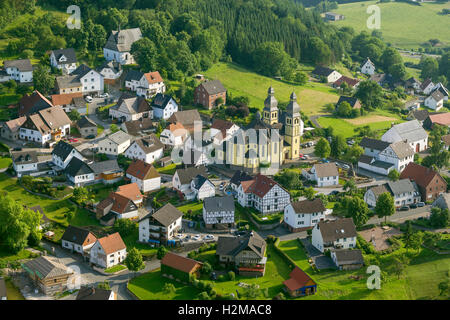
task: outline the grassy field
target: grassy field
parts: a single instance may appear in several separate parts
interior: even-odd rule
[[[395,276],[388,276],[387,280],[382,282],[380,290],[371,290],[367,289],[366,282],[367,276],[364,268],[354,271],[335,271],[315,272],[310,266],[307,260],[307,257],[303,249],[299,247],[297,240],[280,242],[280,248],[295,261],[298,266],[311,276],[318,285],[317,295],[300,298],[303,299],[370,299],[392,300],[407,299],[431,299],[437,297],[439,293],[438,284],[442,281],[447,278],[450,266],[450,257],[443,255],[439,255],[427,249],[423,249],[412,258],[410,265],[406,267],[405,275],[399,279]],[[352,275],[363,275],[363,279],[359,280],[353,280],[348,277]],[[399,253],[404,254],[404,249],[400,249]]]
[[[0,157],[0,169],[8,168],[11,163],[12,163],[12,159],[8,157]]]
[[[11,280],[8,279],[4,282],[6,282],[7,298],[9,300],[25,300],[25,299],[18,288],[15,287]]]
[[[5,174],[0,174],[0,191],[7,191],[10,196],[22,204],[31,207],[38,205],[40,205],[47,217],[52,220],[66,226],[69,224],[65,215],[69,210],[75,210],[75,216],[70,222],[70,224],[77,226],[99,225],[99,222],[93,217],[92,217],[88,211],[77,207],[68,200],[52,200],[44,197],[32,195],[15,182],[18,180],[10,177]]]
[[[385,41],[392,43],[393,46],[406,49],[417,48],[423,43],[431,39],[438,39],[446,45],[450,45],[450,19],[446,16],[437,13],[445,8],[450,8],[450,3],[437,4],[435,3],[424,3],[420,6],[397,2],[395,3],[377,3],[381,10],[381,26],[380,30]],[[376,1],[368,1],[363,3],[359,2],[339,5],[339,8],[333,11],[345,15],[345,20],[336,22],[336,26],[348,26],[352,27],[357,31],[365,31],[372,32],[367,27],[367,20],[372,14],[366,14],[367,6],[376,4]]]
[[[122,270],[127,269],[127,267],[123,265],[116,265],[112,267],[104,270],[107,273],[111,273],[111,274]]]
[[[324,113],[323,106],[328,103],[336,103],[339,98],[337,91],[330,87],[324,84],[310,82],[303,86],[288,83],[268,77],[262,76],[231,63],[218,63],[204,73],[206,76],[212,79],[219,79],[231,94],[234,96],[244,95],[249,97],[250,101],[250,107],[254,107],[262,110],[264,106],[264,101],[267,96],[267,90],[271,85],[275,90],[275,95],[278,101],[282,103],[287,103],[293,90],[296,94],[302,111],[309,115]]]

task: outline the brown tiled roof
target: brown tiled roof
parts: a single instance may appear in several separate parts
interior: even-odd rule
[[[438,124],[447,126],[450,125],[450,112],[446,112],[448,113],[431,114],[430,113],[429,118],[433,124]]]
[[[48,107],[52,107],[54,105],[38,91],[36,90],[30,95],[26,95],[22,97],[19,103],[19,116],[26,115],[30,113],[37,112],[36,108],[40,110]]]
[[[328,221],[320,221],[317,226],[322,236],[324,242],[329,243],[327,242],[332,242],[338,239],[345,238],[356,237],[357,235],[356,229],[352,218],[345,218],[336,220]]]
[[[76,92],[78,93],[63,94],[59,94],[53,95],[51,97],[53,104],[53,105],[57,106],[68,105],[66,104],[71,104],[74,98],[78,97],[82,97],[84,95],[80,92]]]
[[[151,212],[147,214],[140,218],[140,221],[144,220],[150,217],[151,217],[162,225],[166,227],[167,227],[173,223],[183,215],[184,214],[171,204],[167,202],[167,204],[152,214]]]
[[[134,160],[129,166],[126,173],[131,175],[141,180],[153,179],[154,178],[160,177],[160,176],[156,169],[150,164],[148,164],[141,160]]]
[[[44,120],[47,125],[52,129],[57,129],[65,125],[70,124],[71,124],[71,121],[61,106],[56,106],[50,108],[44,109],[39,111],[39,113]]]
[[[326,210],[325,206],[320,198],[317,198],[313,200],[307,200],[292,202],[292,206],[294,209],[295,213],[313,213],[322,212]]]
[[[184,136],[187,134],[187,130],[184,127],[182,123],[178,122],[176,123],[172,123],[167,126],[167,129],[172,132],[173,135],[174,133],[174,136]]]
[[[339,86],[344,82],[347,83],[350,87],[354,87],[356,85],[360,82],[358,79],[355,79],[344,76],[338,79],[338,80],[334,82],[334,85]]]
[[[27,121],[25,122],[26,126],[24,127],[28,127],[28,121],[29,121],[35,126],[37,130],[43,134],[48,133],[50,132],[50,128],[45,124],[42,118],[39,114],[34,114],[29,116]]]
[[[111,192],[109,196],[109,198],[111,198],[113,202],[113,207],[112,205],[111,211],[118,212],[116,213],[122,214],[136,210],[137,210],[137,206],[135,205],[134,201],[123,195],[115,192]]]
[[[202,265],[202,263],[192,259],[184,257],[174,253],[171,252],[167,252],[161,261],[161,265],[165,265],[172,268],[183,272],[188,273],[192,272],[198,265]]]
[[[19,130],[20,128],[25,122],[27,118],[24,116],[11,120],[6,122],[5,124],[9,129],[11,132],[15,132]]]
[[[190,126],[193,126],[195,121],[201,121],[201,118],[199,113],[197,109],[192,110],[178,111],[172,114],[170,118],[166,122],[172,123],[176,123],[178,122],[184,124],[182,125],[186,127]]]
[[[280,185],[272,179],[260,174],[259,174],[255,176],[253,180],[246,181],[242,181],[241,184],[245,193],[252,193],[260,197],[264,197],[275,185]],[[280,188],[282,188],[281,185]]]
[[[126,246],[118,232],[115,233],[102,238],[98,239],[99,244],[100,244],[104,251],[107,255],[121,250],[126,249]]]
[[[153,83],[163,82],[163,80],[159,72],[157,71],[153,72],[149,72],[144,74],[149,84],[155,84]]]
[[[133,201],[139,201],[143,199],[143,197],[141,193],[137,184],[138,183],[130,183],[130,184],[119,186],[117,192],[115,193],[123,196]]]
[[[435,171],[431,169],[417,164],[411,161],[402,172],[399,179],[409,179],[414,182],[418,185],[422,187],[426,188],[435,177],[439,177],[442,181],[444,179]]]
[[[307,284],[312,285],[316,284],[304,271],[297,266],[291,271],[291,272],[289,276],[291,277],[283,282],[283,283],[289,290],[293,291],[297,290],[306,286]]]
[[[106,208],[114,203],[113,199],[108,197],[108,198],[105,199],[101,201],[97,204],[96,209],[102,210],[102,211],[106,209]]]
[[[317,177],[321,178],[322,177],[337,176],[339,175],[337,167],[335,163],[333,162],[329,162],[331,163],[315,164],[314,166],[316,171]]]
[[[226,135],[226,131],[229,129],[233,126],[233,124],[232,122],[220,119],[215,119],[212,125],[211,124],[211,128],[216,129],[221,131],[222,135],[222,137],[225,137]]]
[[[162,143],[155,134],[151,134],[151,135],[146,137],[140,138],[135,140],[135,143],[142,149],[145,154],[148,154],[164,148],[164,146]]]
[[[140,118],[142,119],[132,121],[128,121],[124,123],[127,133],[131,135],[136,136],[143,130],[148,130],[152,128],[153,127],[153,123],[151,119],[149,118]]]

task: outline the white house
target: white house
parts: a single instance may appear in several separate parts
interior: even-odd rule
[[[85,162],[76,157],[72,157],[72,158],[67,166],[64,170],[66,176],[69,180],[75,187],[78,187],[95,182],[95,173],[89,165]]]
[[[116,105],[112,106],[109,110],[109,116],[113,119],[117,119],[121,122],[131,121],[138,120],[142,118],[152,118],[152,112],[150,106],[145,98],[139,97],[131,97],[126,94],[121,96]]]
[[[189,131],[185,129],[183,125],[181,123],[178,123],[174,124],[170,124],[161,132],[160,137],[160,141],[165,145],[176,147],[182,146],[186,139],[189,135]]]
[[[342,219],[321,221],[316,224],[312,230],[312,245],[321,252],[328,250],[339,249],[346,249],[355,248],[357,235],[356,228],[353,222],[352,218],[346,218]]]
[[[63,49],[55,50],[51,51],[50,58],[50,65],[60,70],[62,70],[63,74],[69,74],[74,71],[77,67],[77,60],[75,50],[72,48]]]
[[[90,252],[90,263],[99,266],[103,268],[109,268],[118,264],[123,263],[127,255],[126,245],[123,241],[118,232],[107,236],[106,236],[97,240]]]
[[[70,75],[76,75],[82,86],[82,90],[83,94],[94,93],[98,94],[104,92],[104,78],[98,71],[94,70],[83,64],[76,69]]]
[[[391,143],[375,139],[368,138],[364,137],[359,145],[364,149],[364,155],[362,155],[358,161],[358,167],[373,172],[384,175],[388,175],[390,171],[395,170],[401,173],[409,163],[414,161],[414,151],[408,143],[401,141]]]
[[[225,229],[233,227],[235,222],[235,207],[234,198],[231,196],[227,196],[223,197],[208,197],[204,199],[203,206],[203,220],[207,229]]]
[[[191,190],[195,193],[195,197],[199,200],[202,200],[206,198],[215,196],[215,185],[206,177],[202,175],[197,175],[191,182]]]
[[[334,162],[330,163],[316,164],[309,170],[302,170],[302,175],[308,180],[312,181],[316,181],[318,187],[324,187],[328,186],[339,185],[339,173],[336,164]]]
[[[13,168],[16,173],[18,178],[22,177],[23,175],[38,176],[48,174],[52,174],[54,171],[49,164],[51,158],[47,155],[40,156],[34,149],[29,151],[12,151],[11,155],[13,166]]]
[[[158,93],[153,100],[151,106],[153,110],[153,118],[156,119],[162,119],[166,120],[170,118],[174,113],[178,111],[178,105],[173,98],[169,96],[164,94]]]
[[[52,151],[52,162],[57,166],[63,169],[65,169],[73,157],[77,157],[79,159],[84,161],[84,158],[78,150],[71,145],[67,143],[64,141],[59,141],[55,146]]]
[[[120,63],[119,63],[115,61],[106,61],[103,65],[98,68],[97,71],[103,76],[105,80],[115,80],[119,79],[123,72],[123,70]]]
[[[381,138],[381,140],[387,142],[392,143],[400,141],[404,141],[410,144],[410,145],[416,153],[426,150],[428,147],[428,135],[418,120],[412,120],[400,124],[394,125],[386,132],[385,132]]]
[[[130,179],[132,183],[136,183],[141,191],[144,193],[160,189],[161,183],[161,177],[154,167],[150,164],[148,164],[141,160],[134,160],[129,166],[126,173],[126,177]]]
[[[318,78],[322,78],[322,77],[326,78],[327,83],[333,83],[335,82],[342,77],[342,73],[341,75],[338,71],[325,67],[321,66],[317,66],[313,71],[312,74]]]
[[[130,145],[132,137],[120,130],[112,134],[99,141],[98,146],[98,153],[104,153],[108,155],[113,155],[117,156],[125,152]]]
[[[29,59],[23,59],[19,60],[4,60],[4,67],[7,74],[9,75],[10,79],[17,81],[21,83],[28,83],[33,82],[33,68]]]
[[[207,176],[207,169],[203,165],[199,167],[191,167],[179,169],[176,170],[172,178],[172,185],[174,189],[184,194],[191,192],[190,188],[192,180],[198,175]]]
[[[438,90],[442,93],[444,97],[444,101],[448,101],[449,93],[448,89],[440,82],[435,86],[434,90]]]
[[[321,199],[317,198],[313,200],[305,200],[292,202],[284,208],[284,223],[291,232],[298,232],[306,230],[314,227],[317,223],[326,219],[326,215],[330,213],[325,207]]]
[[[226,141],[230,139],[240,128],[240,127],[233,123],[232,122],[220,119],[215,119],[211,126],[210,131],[210,135],[213,139],[214,144],[219,145],[224,141]]]
[[[113,30],[110,35],[107,41],[103,50],[105,59],[109,61],[113,60],[120,63],[121,65],[134,64],[135,62],[134,58],[130,52],[132,44],[142,38],[142,34],[140,28],[132,28],[134,29],[117,30]]]
[[[239,186],[237,189],[237,199],[240,205],[244,207],[252,207],[264,214],[283,211],[286,206],[290,204],[290,194],[276,182],[272,179],[258,173],[252,180],[241,181]]]
[[[375,207],[378,197],[382,194],[386,192],[390,193],[394,199],[395,206],[398,207],[416,203],[421,201],[421,196],[417,184],[416,184],[408,179],[402,179],[397,181],[390,181],[384,184],[377,186],[371,188],[367,190],[364,196],[365,202],[371,207]]]
[[[437,111],[443,107],[444,101],[444,96],[442,92],[439,90],[437,89],[433,91],[430,96],[427,97],[424,102],[424,105],[429,108]]]
[[[130,145],[126,150],[124,154],[127,158],[134,159],[138,159],[150,164],[158,160],[163,157],[164,153],[163,152],[164,146],[158,139],[155,134],[150,134],[152,135],[146,137],[138,138],[133,142]]]
[[[373,62],[368,58],[361,64],[361,73],[368,75],[372,75],[375,74],[375,66]]]
[[[91,248],[93,247],[97,240],[94,234],[93,234],[88,230],[75,226],[69,225],[66,229],[61,239],[61,246],[65,249],[71,250],[71,251],[79,253],[83,255]]]
[[[435,86],[431,79],[427,79],[423,82],[422,83],[420,87],[420,90],[423,94],[428,95],[434,90]]]
[[[144,243],[148,242],[153,243],[164,244],[173,239],[182,227],[182,219],[183,213],[173,206],[172,204],[168,203],[157,211],[153,213],[148,213],[139,220],[139,241]]]

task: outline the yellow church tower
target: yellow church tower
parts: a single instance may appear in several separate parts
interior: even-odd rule
[[[274,90],[271,86],[268,90],[268,96],[265,100],[264,103],[263,116],[263,120],[266,124],[271,125],[278,123],[278,117],[279,113],[278,106],[278,102],[274,96]]]
[[[303,133],[304,128],[304,124],[301,118],[300,111],[300,107],[297,101],[296,95],[293,91],[290,97],[290,101],[286,108],[284,119],[284,123],[285,129],[284,131],[285,135],[284,139],[290,146],[289,159],[295,159],[299,158],[300,150],[300,139]]]

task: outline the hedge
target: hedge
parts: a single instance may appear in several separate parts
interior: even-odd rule
[[[279,245],[280,240],[278,237],[273,244],[270,244],[273,248],[285,261],[291,270],[295,268],[296,264],[285,252],[278,248],[278,243]]]

